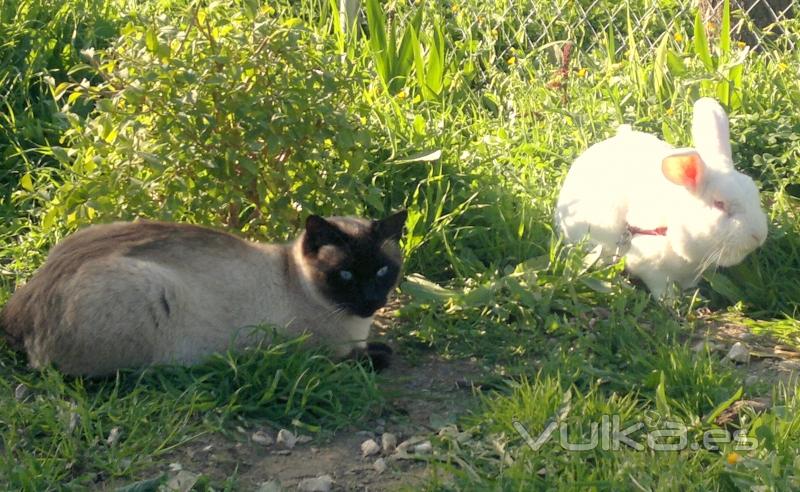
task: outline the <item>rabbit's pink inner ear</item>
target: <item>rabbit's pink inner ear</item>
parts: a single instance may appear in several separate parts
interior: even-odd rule
[[[703,178],[705,169],[705,165],[699,155],[695,152],[675,154],[665,157],[662,161],[662,171],[665,177],[671,182],[685,187],[692,192],[696,191]]]

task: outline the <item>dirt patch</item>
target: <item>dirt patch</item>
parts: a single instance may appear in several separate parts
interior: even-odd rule
[[[735,321],[710,318],[700,320],[705,324],[695,334],[691,343],[695,350],[701,350],[706,347],[726,358],[734,345],[738,343],[747,354],[746,361],[737,363],[738,367],[746,373],[745,386],[752,386],[759,383],[777,384],[782,382],[786,388],[792,388],[800,379],[800,349],[781,341],[770,335],[753,333],[751,328]]]
[[[436,459],[433,455],[396,459],[399,455],[380,453],[362,458],[361,444],[371,438],[380,443],[383,432],[395,434],[398,443],[411,439],[424,441],[468,411],[476,402],[472,389],[473,381],[480,381],[489,371],[473,360],[442,360],[439,355],[415,350],[407,353],[395,352],[391,366],[378,375],[378,386],[387,401],[382,413],[367,421],[358,423],[351,427],[286,449],[276,443],[265,445],[263,435],[275,439],[279,429],[260,427],[254,422],[246,422],[247,429],[240,427],[229,432],[200,436],[159,460],[159,464],[146,477],[166,472],[174,478],[179,470],[189,474],[202,474],[218,484],[235,475],[237,490],[256,490],[264,484],[279,485],[282,489],[295,490],[304,479],[328,475],[333,479],[333,490],[393,490],[422,483],[426,477],[429,459]],[[392,322],[393,305],[376,317],[375,338],[397,347],[390,332],[397,327]],[[386,470],[376,471],[375,460],[381,457],[385,458]],[[254,440],[253,435],[260,431],[260,437]]]

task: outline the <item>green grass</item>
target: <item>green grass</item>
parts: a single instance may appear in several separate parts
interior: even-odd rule
[[[256,423],[296,429],[305,433],[330,433],[345,425],[372,414],[381,404],[372,372],[354,363],[333,363],[325,354],[300,348],[303,338],[237,354],[221,354],[194,368],[163,367],[139,373],[125,372],[114,378],[96,381],[65,377],[52,368],[38,373],[26,370],[20,358],[4,350],[0,370],[0,421],[4,423],[0,436],[0,474],[7,485],[19,490],[43,490],[57,483],[76,488],[119,477],[135,476],[154,467],[170,451],[203,435],[230,429],[233,424],[249,426]],[[113,428],[118,428],[120,437],[114,444],[108,444],[107,440]]]
[[[692,349],[709,324],[732,323],[787,345],[800,346],[800,23],[795,18],[782,21],[782,36],[748,22],[748,33],[719,36],[719,26],[702,41],[704,26],[688,2],[370,2],[363,30],[372,34],[345,35],[337,27],[334,2],[70,2],[61,11],[32,0],[30,15],[3,24],[7,38],[59,49],[39,53],[4,97],[0,211],[0,304],[43,260],[50,245],[84,223],[139,215],[240,228],[245,235],[268,240],[290,236],[307,213],[359,213],[375,217],[405,205],[410,215],[404,245],[407,276],[399,289],[406,300],[394,331],[401,353],[413,358],[423,346],[443,358],[476,358],[502,383],[478,395],[480,409],[458,421],[460,432],[470,432],[470,440],[444,436],[434,440],[443,462],[433,466],[428,489],[749,490],[752,485],[787,490],[800,488],[800,432],[796,380],[779,384],[773,374],[748,383],[748,368],[730,364],[720,352]],[[195,369],[151,369],[104,382],[65,379],[53,371],[28,372],[24,360],[4,349],[0,354],[0,487],[37,490],[56,484],[89,486],[100,474],[123,482],[163,463],[163,455],[199,433],[262,420],[326,432],[363,419],[370,408],[379,408],[382,391],[369,372],[354,364],[333,364],[290,343],[241,356],[221,356]],[[719,96],[730,110],[733,151],[740,168],[756,179],[772,226],[766,245],[739,266],[710,273],[699,289],[661,306],[623,276],[623,265],[587,267],[585,250],[561,246],[551,231],[552,209],[562,177],[575,157],[624,122],[660,135],[676,145],[688,145],[691,104],[699,96]],[[732,404],[731,398],[771,397],[771,408],[762,414],[748,414],[735,424],[759,439],[759,446],[731,458],[732,444],[680,453],[601,449],[569,453],[555,439],[533,452],[512,425],[516,419],[535,435],[561,411],[572,438],[588,438],[592,422],[615,413],[625,422],[682,421],[694,443],[717,425],[709,418]],[[6,75],[24,58],[23,42],[1,46]],[[115,447],[103,444],[112,427],[120,427],[123,436]],[[0,3],[0,13],[10,20],[21,3]],[[12,397],[19,382],[32,389],[26,400]],[[764,38],[752,52],[738,41]],[[94,46],[95,58],[87,62],[78,51]],[[81,415],[70,431],[69,413]],[[565,62],[566,41],[574,43]]]

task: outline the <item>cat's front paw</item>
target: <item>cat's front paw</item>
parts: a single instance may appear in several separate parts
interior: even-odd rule
[[[380,372],[390,366],[392,356],[393,352],[390,346],[381,342],[369,342],[366,347],[353,349],[350,355],[351,358],[361,361],[369,361],[376,372]]]

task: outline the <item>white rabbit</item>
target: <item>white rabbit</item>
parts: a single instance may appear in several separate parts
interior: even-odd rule
[[[555,214],[556,227],[567,242],[576,243],[587,237],[590,243],[601,246],[603,256],[624,255],[627,271],[644,282],[655,297],[663,298],[671,282],[676,282],[683,288],[693,287],[706,268],[713,266],[730,266],[738,263],[765,241],[767,234],[767,219],[761,207],[758,190],[752,179],[734,169],[731,153],[728,119],[722,107],[714,99],[702,98],[695,102],[692,127],[693,148],[676,149],[652,135],[634,131],[627,125],[621,126],[615,136],[592,146],[576,159],[569,171],[561,189]]]

